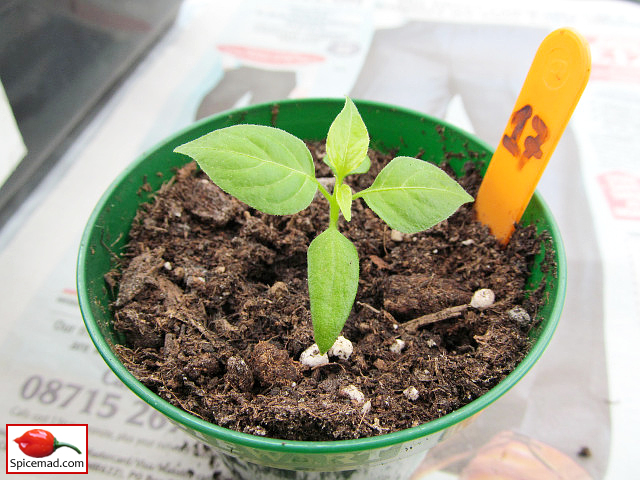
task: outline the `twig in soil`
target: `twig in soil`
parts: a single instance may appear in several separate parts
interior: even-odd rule
[[[364,302],[358,301],[355,303],[358,305],[366,308],[377,314],[381,314],[380,310],[379,310],[368,304]]]
[[[121,259],[114,251],[113,253],[112,247],[120,240],[121,236],[121,235],[118,236],[111,246],[107,245],[104,239],[104,237],[105,233],[103,229],[101,232],[100,241],[101,245],[106,249],[108,253],[111,258],[118,266],[121,265]]]
[[[455,306],[443,309],[443,310],[422,316],[402,324],[402,328],[406,331],[412,333],[423,326],[452,318],[460,317],[469,307],[480,310],[484,310],[495,305],[495,294],[491,289],[483,288],[474,292],[469,304]]]
[[[449,319],[459,317],[470,307],[468,303],[463,305],[460,305],[446,308],[440,311],[425,315],[412,320],[400,325],[405,331],[413,333],[419,328],[430,324]]]
[[[192,318],[190,318],[189,321],[190,325],[191,325],[199,331],[210,343],[215,346],[219,344],[219,340],[214,337],[205,327],[198,322]]]
[[[353,435],[354,438],[358,438],[358,432],[363,422],[366,415],[370,412],[371,408],[371,402],[370,400],[366,402],[365,402],[361,409],[362,415]]]
[[[164,393],[171,395],[173,398],[180,406],[183,410],[197,417],[201,417],[199,415],[187,407],[173,391],[167,387],[165,383],[163,378],[161,378],[162,383],[164,388]]]
[[[388,311],[384,310],[379,310],[372,306],[364,302],[357,301],[356,304],[362,307],[366,308],[371,311],[377,315],[382,314],[384,319],[392,325],[394,329],[398,329],[398,323],[394,317]]]
[[[338,366],[344,371],[342,372],[346,372],[346,370],[344,366],[337,362],[328,362],[330,363],[326,363],[312,367],[311,368],[312,371],[315,371],[327,366]]]
[[[213,345],[215,346],[219,345],[220,341],[209,331],[201,324],[197,321],[190,317],[187,321],[179,316],[175,316],[176,319],[180,320],[183,324],[187,324],[194,328],[207,340]]]
[[[394,329],[397,329],[398,322],[397,321],[390,312],[386,311],[387,310],[382,310],[383,315],[384,319],[392,325]]]

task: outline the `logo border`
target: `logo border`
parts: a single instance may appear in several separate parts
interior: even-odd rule
[[[46,475],[69,474],[88,474],[89,467],[88,456],[88,424],[56,424],[46,423],[38,424],[8,423],[5,428],[5,440],[6,444],[5,451],[6,466],[5,470],[7,475],[14,474],[39,474]],[[9,456],[8,452],[9,448],[9,442],[14,440],[9,438],[8,431],[10,427],[52,427],[60,426],[65,427],[70,426],[81,427],[81,426],[85,428],[85,443],[84,447],[85,467],[85,471],[81,472],[36,472],[32,471],[16,472],[9,472]]]

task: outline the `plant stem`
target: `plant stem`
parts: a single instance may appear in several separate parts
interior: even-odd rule
[[[329,203],[330,209],[330,219],[329,226],[337,229],[337,225],[339,217],[339,206],[337,202],[336,194],[338,182],[337,179],[333,189],[333,194],[329,194],[325,187],[316,179],[316,182],[321,193],[325,197]]]
[[[329,202],[330,206],[330,217],[329,228],[337,228],[339,217],[340,209],[339,211],[339,206],[335,197],[335,188],[334,190],[334,195],[331,197]]]
[[[320,183],[316,178],[316,182],[321,193],[329,202],[331,198],[331,196],[323,185],[324,184]]]
[[[337,229],[338,222],[340,213],[340,208],[337,199],[337,193],[342,183],[344,176],[336,176],[336,179],[331,197],[329,201],[330,205],[330,221],[329,228],[333,227]]]

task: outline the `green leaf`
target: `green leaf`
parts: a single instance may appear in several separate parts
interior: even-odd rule
[[[347,221],[351,221],[351,215],[352,193],[351,189],[348,185],[344,184],[340,184],[336,192],[336,199],[341,211],[342,211],[344,217]]]
[[[329,163],[328,159],[328,155],[325,154],[322,158],[323,163],[324,163],[329,166],[334,176],[337,176],[333,165]]]
[[[371,161],[369,157],[365,155],[363,162],[354,170],[349,173],[352,174],[363,174],[368,172],[371,166]],[[327,155],[322,157],[322,161],[329,166],[334,176],[337,176],[333,166],[329,163],[327,159]]]
[[[366,155],[362,163],[354,170],[349,173],[353,174],[363,174],[368,172],[371,166],[371,161],[369,157],[367,156]]]
[[[439,168],[425,161],[409,157],[397,157],[390,162],[378,175],[370,187],[357,193],[354,198],[362,197],[370,208],[392,228],[405,233],[414,233],[425,230],[447,218],[459,208],[462,204],[473,201],[472,197],[454,180]]]
[[[196,160],[202,169],[220,188],[254,208],[269,214],[283,215],[295,213],[307,207],[313,200],[317,187],[313,162],[311,154],[303,141],[285,131],[276,128],[258,125],[237,125],[214,131],[176,148],[175,152],[185,154]]]
[[[365,125],[354,103],[347,97],[343,108],[331,124],[327,137],[326,147],[327,153],[325,162],[330,166],[337,177],[342,178],[356,170],[366,160],[369,143],[369,136]]]
[[[321,353],[327,352],[331,347],[339,335],[350,312],[355,298],[358,286],[359,268],[358,254],[354,245],[335,228],[329,228],[314,239],[309,247],[307,256],[308,264],[308,282],[311,312],[314,331],[314,337]]]

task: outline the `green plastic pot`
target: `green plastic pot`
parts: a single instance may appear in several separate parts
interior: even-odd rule
[[[99,201],[89,220],[80,245],[77,269],[77,287],[81,311],[88,331],[96,347],[110,368],[130,390],[193,436],[216,449],[238,478],[339,478],[396,479],[409,477],[428,449],[458,429],[515,385],[534,364],[546,348],[559,321],[566,289],[566,261],[559,231],[548,208],[539,195],[535,194],[522,219],[524,224],[535,224],[539,230],[549,231],[552,241],[552,256],[557,266],[556,270],[542,268],[546,252],[539,254],[529,280],[527,289],[533,290],[541,284],[545,285],[548,302],[539,313],[540,325],[530,334],[534,342],[530,352],[511,374],[486,394],[450,414],[413,428],[374,437],[340,441],[288,441],[239,433],[204,421],[172,405],[142,385],[123,365],[114,353],[113,345],[123,342],[123,338],[113,331],[110,303],[113,299],[102,277],[114,266],[112,255],[122,253],[128,238],[128,231],[138,206],[151,196],[139,188],[146,181],[156,190],[186,159],[172,152],[175,147],[215,129],[241,123],[273,125],[307,140],[325,139],[330,124],[342,107],[344,99],[304,99],[257,105],[224,113],[202,120],[168,138],[133,162],[113,183]],[[357,101],[357,106],[368,128],[373,147],[384,150],[397,149],[399,155],[421,155],[424,160],[439,163],[446,157],[457,172],[462,173],[463,164],[472,159],[484,170],[491,156],[491,148],[471,135],[444,122],[414,111],[373,102]]]

